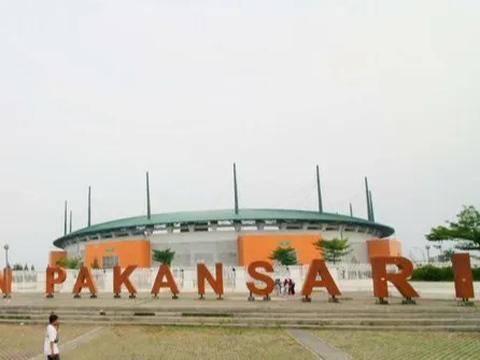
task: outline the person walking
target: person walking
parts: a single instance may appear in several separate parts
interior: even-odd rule
[[[288,282],[288,294],[291,295],[292,295],[293,286],[293,282],[292,279],[289,279]]]
[[[284,288],[283,293],[285,295],[289,294],[288,293],[288,279],[285,278],[283,285]]]
[[[276,294],[277,296],[281,295],[281,280],[278,278],[276,278],[274,283]]]
[[[58,345],[59,338],[58,333],[59,325],[59,318],[56,314],[51,314],[49,318],[49,323],[46,328],[45,332],[44,353],[46,356],[47,360],[60,360]]]
[[[291,290],[291,295],[295,295],[295,282],[292,280],[291,288],[290,292]]]

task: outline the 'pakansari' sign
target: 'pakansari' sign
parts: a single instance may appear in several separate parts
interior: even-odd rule
[[[386,303],[385,298],[389,296],[388,283],[393,284],[406,301],[413,302],[412,298],[419,298],[418,293],[408,281],[413,272],[413,264],[407,259],[403,257],[378,257],[371,260],[374,296],[382,303]],[[331,301],[337,301],[341,293],[323,260],[315,259],[311,263],[301,291],[304,301],[311,301],[311,295],[314,288],[325,288],[331,297]],[[251,293],[249,299],[253,299],[255,295],[262,296],[266,300],[270,299],[270,295],[274,290],[274,281],[268,274],[274,271],[273,266],[265,261],[254,261],[247,268],[248,277],[257,282],[249,281],[245,284]],[[474,298],[473,278],[468,254],[453,254],[452,260],[455,288],[455,296],[465,301]],[[220,262],[215,267],[215,275],[211,274],[204,264],[197,264],[197,286],[200,299],[204,299],[206,284],[208,283],[220,300],[224,293],[223,280],[223,266]],[[163,264],[159,268],[150,293],[156,297],[162,289],[168,289],[176,300],[178,297],[179,291],[169,267]],[[126,288],[133,299],[137,292],[129,277],[137,266],[131,265],[124,269],[116,266],[113,270],[113,292],[116,299],[120,297],[122,286]],[[88,268],[82,267],[79,272],[72,290],[77,299],[86,287],[93,298],[97,296],[98,291],[92,276]],[[66,279],[66,271],[59,267],[48,267],[46,273],[46,297],[53,297],[55,285],[64,283]],[[11,294],[12,284],[11,270],[4,270],[3,277],[0,273],[0,290],[4,293]],[[398,271],[394,273],[387,273],[387,265],[397,265]],[[257,287],[259,281],[263,286]]]

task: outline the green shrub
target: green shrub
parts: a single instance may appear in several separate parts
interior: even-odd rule
[[[454,275],[452,267],[437,267],[433,265],[426,265],[421,267],[415,268],[411,278],[412,281],[454,281]],[[474,281],[480,281],[480,268],[475,266],[472,271]]]

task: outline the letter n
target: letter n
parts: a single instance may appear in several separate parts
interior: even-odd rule
[[[151,292],[156,298],[161,288],[170,288],[173,295],[172,299],[177,299],[179,293],[178,289],[171,272],[169,266],[164,264],[160,266],[155,280],[152,288]],[[166,281],[163,280],[165,277]]]
[[[247,287],[252,294],[264,297],[264,300],[270,300],[269,295],[273,292],[274,288],[274,282],[272,278],[268,275],[258,272],[256,268],[262,268],[265,272],[271,273],[274,271],[273,266],[269,263],[265,261],[255,261],[250,263],[247,269],[249,276],[253,279],[265,283],[265,288],[259,288],[252,282],[247,282]],[[249,296],[249,301],[254,300],[253,296]]]
[[[121,271],[121,267],[116,265],[113,269],[113,286],[114,298],[121,298],[121,289],[123,283],[130,294],[129,298],[135,298],[137,292],[135,288],[131,282],[129,278],[130,274],[138,267],[135,265],[130,265],[125,269],[123,273]]]
[[[407,280],[413,273],[413,264],[407,258],[401,257],[373,257],[371,260],[374,291],[374,296],[378,298],[377,303],[384,304],[389,304],[384,298],[389,297],[388,286],[388,282],[391,282],[401,294],[405,298],[402,303],[407,304],[412,304],[416,303],[411,299],[419,297],[418,293],[414,289]],[[387,273],[387,265],[396,265],[400,271],[393,273]]]
[[[304,282],[302,289],[302,294],[304,297],[303,301],[307,302],[311,301],[310,295],[311,295],[314,287],[325,287],[331,296],[330,302],[336,302],[339,300],[335,297],[341,295],[341,294],[326,265],[324,261],[320,259],[314,259],[311,264],[309,268],[308,273]],[[317,280],[317,276],[321,276],[321,280]]]
[[[93,280],[90,272],[88,268],[82,265],[79,272],[75,283],[73,289],[73,294],[75,294],[74,298],[81,298],[80,294],[83,288],[88,288],[90,292],[92,298],[96,298],[98,292],[95,284]]]
[[[53,298],[54,296],[55,288],[54,290],[55,284],[61,284],[65,282],[66,278],[67,275],[65,270],[59,267],[47,267],[46,272],[46,297],[49,298]]]
[[[470,257],[468,253],[463,254],[452,254],[452,262],[454,275],[455,289],[456,298],[461,298],[463,302],[468,303],[469,299],[475,297],[474,292],[472,271],[470,263]]]
[[[197,266],[197,274],[198,294],[200,295],[200,299],[203,299],[205,294],[205,279],[210,284],[215,293],[218,297],[218,299],[221,299],[224,293],[223,278],[223,267],[222,263],[216,263],[215,266],[216,278],[215,280],[208,270],[205,264],[199,263]]]

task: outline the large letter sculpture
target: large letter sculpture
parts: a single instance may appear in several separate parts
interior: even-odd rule
[[[54,290],[55,284],[61,284],[65,282],[66,278],[66,271],[63,269],[59,267],[47,267],[46,274],[46,298],[53,298],[54,296],[55,288]]]
[[[474,292],[472,271],[470,263],[470,257],[468,253],[464,254],[452,254],[452,261],[454,276],[455,288],[455,292],[456,298],[461,298],[464,303],[469,305],[473,303],[468,300],[475,297]]]
[[[1,273],[0,274],[0,289],[4,295],[3,297],[6,298],[10,298],[12,291],[12,273],[11,269],[7,268],[6,267],[3,271],[3,277]]]
[[[331,296],[328,302],[338,302],[337,296],[340,296],[341,294],[328,269],[323,260],[319,259],[312,260],[312,262],[302,288],[302,296],[304,296],[303,301],[306,302],[311,302],[311,297],[310,297],[314,287],[325,287]],[[318,274],[321,278],[321,280],[317,280]]]
[[[403,304],[415,304],[415,301],[411,299],[420,297],[413,287],[409,284],[407,280],[413,273],[413,265],[407,258],[401,257],[375,257],[371,259],[374,291],[374,296],[378,298],[377,303],[380,304],[388,304],[388,301],[384,299],[389,296],[388,287],[388,282],[391,282],[401,294],[404,297]],[[396,265],[400,271],[395,273],[387,273],[387,265]]]
[[[72,293],[75,294],[73,298],[80,298],[81,296],[80,294],[83,288],[88,288],[90,292],[90,298],[96,298],[98,292],[95,284],[93,280],[90,272],[88,268],[84,266],[82,266],[77,277]]]
[[[222,263],[216,263],[215,265],[216,279],[214,279],[212,275],[208,270],[204,263],[198,263],[197,266],[197,274],[198,294],[200,295],[200,299],[203,300],[205,295],[205,281],[206,279],[218,297],[219,301],[221,299],[224,293],[223,280],[223,267]]]
[[[247,269],[249,276],[254,280],[263,282],[266,286],[262,288],[258,288],[253,282],[247,282],[247,287],[250,292],[249,301],[253,301],[254,299],[253,295],[263,296],[266,301],[270,300],[269,295],[273,292],[274,288],[274,282],[272,278],[268,275],[258,272],[256,268],[261,268],[265,271],[270,273],[274,271],[273,266],[269,263],[265,261],[255,261],[250,263]]]
[[[159,269],[151,291],[151,292],[156,298],[161,288],[170,288],[173,295],[172,298],[177,300],[179,292],[177,286],[175,282],[172,274],[168,265],[161,265]],[[166,281],[162,281],[165,277]]]
[[[136,294],[137,292],[135,288],[131,282],[129,278],[130,274],[136,269],[137,265],[129,265],[122,274],[120,266],[115,266],[113,269],[114,280],[113,285],[114,298],[121,298],[121,289],[123,283],[126,287],[129,292],[129,298],[132,299],[136,298]]]

